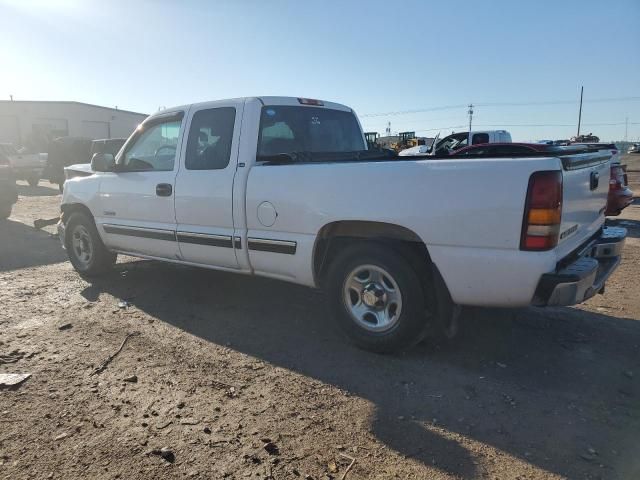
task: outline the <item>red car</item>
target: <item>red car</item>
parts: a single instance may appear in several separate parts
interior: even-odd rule
[[[610,184],[608,196],[607,206],[605,214],[608,216],[616,216],[620,214],[623,209],[630,205],[633,201],[633,192],[628,188],[627,175],[625,171],[625,166],[618,163],[611,166]]]
[[[546,153],[556,153],[562,151],[569,153],[573,151],[582,151],[586,148],[593,149],[609,150],[613,154],[613,159],[610,172],[609,191],[605,216],[617,216],[625,208],[633,202],[633,192],[628,188],[627,177],[624,168],[619,162],[618,149],[612,144],[578,144],[566,146],[560,146],[544,144],[520,143],[491,143],[489,144],[478,144],[469,146],[452,153],[453,157],[464,156],[506,156],[527,153],[534,155],[542,155]]]

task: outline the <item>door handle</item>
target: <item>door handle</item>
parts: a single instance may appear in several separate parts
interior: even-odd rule
[[[168,197],[172,195],[172,185],[167,183],[161,183],[156,185],[156,195],[159,196],[164,197]]]

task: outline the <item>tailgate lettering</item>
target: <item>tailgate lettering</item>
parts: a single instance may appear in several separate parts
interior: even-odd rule
[[[576,232],[578,228],[578,224],[576,224],[561,232],[560,237],[560,239],[563,239],[567,237]]]

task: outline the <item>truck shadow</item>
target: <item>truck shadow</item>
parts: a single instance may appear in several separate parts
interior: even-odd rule
[[[603,313],[597,314],[571,308],[500,310],[473,309],[465,318],[465,332],[455,345],[425,343],[406,354],[394,356],[375,355],[353,348],[331,325],[320,292],[281,282],[143,261],[119,264],[116,273],[93,284],[82,293],[86,298],[95,299],[102,290],[120,298],[129,298],[136,307],[158,319],[215,344],[224,345],[270,363],[335,386],[376,405],[370,430],[389,448],[409,458],[465,479],[486,474],[477,463],[492,456],[483,445],[568,478],[631,478],[638,467],[638,384],[632,380],[632,370],[639,371],[640,322]],[[596,461],[587,456],[590,448],[598,452]],[[460,437],[465,437],[473,447],[461,446]]]
[[[59,238],[44,231],[37,230],[20,222],[9,220],[0,220],[0,272],[5,271],[64,262],[68,258],[60,245]]]

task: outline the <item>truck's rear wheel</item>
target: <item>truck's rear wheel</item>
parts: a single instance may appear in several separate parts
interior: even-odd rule
[[[377,352],[395,352],[408,349],[419,342],[426,332],[427,318],[425,312],[425,300],[419,274],[407,260],[391,248],[373,243],[362,243],[349,246],[333,259],[327,274],[327,291],[332,312],[342,329],[356,345],[364,349]]]
[[[76,212],[71,215],[65,226],[65,246],[70,261],[76,271],[82,275],[89,276],[95,276],[107,272],[115,263],[117,258],[116,254],[109,251],[104,245],[98,233],[93,219],[81,212]]]

